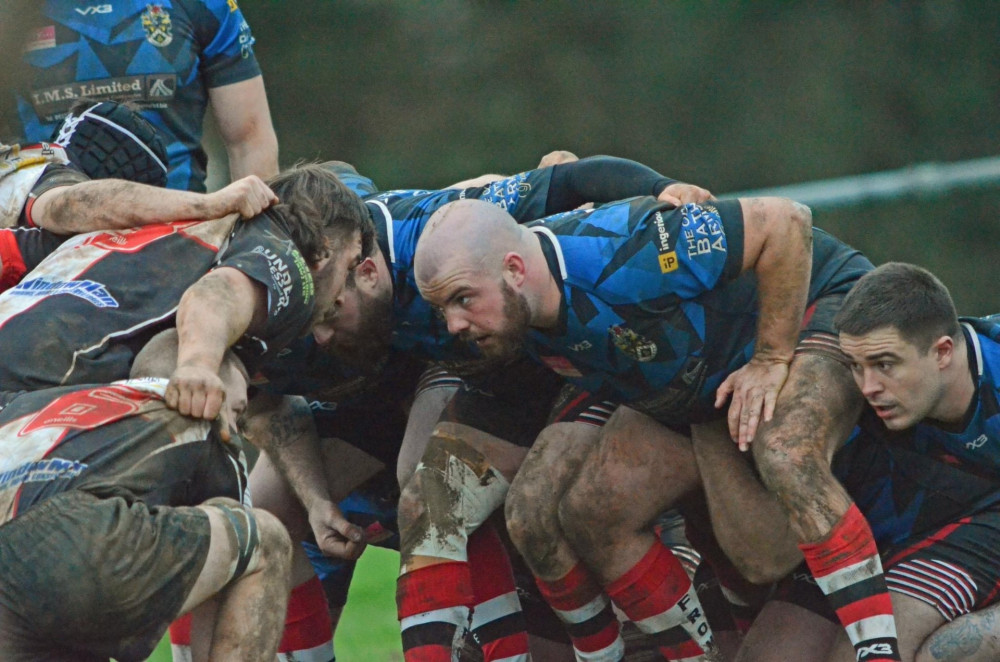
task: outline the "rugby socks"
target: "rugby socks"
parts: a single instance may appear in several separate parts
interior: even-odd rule
[[[279,645],[277,658],[279,662],[330,662],[334,661],[333,636],[333,627],[322,585],[318,577],[314,577],[291,590],[286,616],[284,633]]]
[[[670,660],[684,660],[698,656],[712,645],[712,632],[691,581],[680,561],[657,539],[640,561],[623,575],[606,587],[607,594],[628,618],[642,631],[648,634],[675,634],[670,632],[680,626],[688,636],[682,641],[677,637],[677,643],[669,642],[660,649]]]
[[[192,618],[190,613],[187,613],[175,620],[169,627],[169,635],[173,662],[192,662],[191,643],[191,624]]]
[[[333,631],[325,597],[319,579],[314,577],[292,590],[287,609],[284,633],[278,649],[277,662],[335,662],[332,637]],[[169,632],[173,662],[191,662],[191,614],[185,614],[170,625]]]
[[[900,656],[892,606],[879,556],[870,526],[854,503],[835,525],[826,540],[816,543],[799,545],[819,587],[826,595],[855,648],[858,662],[879,662],[900,660]]]
[[[530,662],[529,644],[525,621],[518,596],[512,568],[505,548],[494,527],[488,523],[481,526],[469,536],[467,550],[475,603],[472,613],[472,632],[484,655],[484,662]]]
[[[474,601],[469,563],[448,560],[447,562],[421,567],[400,575],[397,584],[397,607],[401,630],[404,662],[452,662],[454,652],[460,651],[470,624],[471,607]]]
[[[582,564],[577,564],[562,578],[550,582],[536,578],[536,582],[542,595],[565,625],[571,640],[577,660],[588,662],[614,662],[621,659],[625,651],[625,645],[620,633],[620,625],[607,596]]]

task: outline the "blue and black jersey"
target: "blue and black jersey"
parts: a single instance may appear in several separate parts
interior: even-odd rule
[[[134,101],[142,108],[143,114],[162,134],[169,156],[168,187],[204,191],[206,156],[202,148],[202,121],[208,101],[208,90],[259,76],[260,70],[252,49],[254,38],[235,0],[120,0],[87,4],[66,0],[45,0],[37,26],[25,38],[23,61],[30,69],[29,82],[16,95],[18,113],[28,142],[47,141],[72,105],[81,98]]]
[[[742,366],[752,357],[757,326],[758,292],[753,273],[743,274],[743,218],[739,200],[674,208],[647,196],[585,210],[548,217],[530,225],[538,236],[563,296],[559,327],[549,332],[531,331],[528,352],[584,390],[629,404],[666,423],[683,424],[702,421],[718,415],[713,405],[715,391],[725,377]],[[818,229],[813,237],[813,268],[808,301],[845,291],[872,266],[861,254]]]
[[[907,430],[889,431],[871,409],[867,409],[845,447],[835,455],[833,470],[867,517],[880,544],[894,544],[931,530],[941,525],[1000,502],[1000,407],[997,400],[1000,387],[1000,318],[962,318],[972,379],[977,385],[976,395],[963,422],[955,427],[926,420]]]
[[[443,363],[455,367],[474,361],[479,355],[474,347],[449,334],[445,323],[420,295],[413,271],[413,258],[418,240],[432,214],[447,203],[464,199],[479,199],[501,207],[522,223],[559,211],[570,209],[589,201],[603,202],[641,191],[656,194],[673,181],[635,162],[609,157],[592,157],[573,163],[538,169],[514,175],[480,187],[464,189],[379,191],[371,179],[350,171],[338,171],[338,178],[365,200],[376,226],[378,246],[392,275],[394,328],[392,339],[393,361],[403,354],[413,359]],[[261,388],[285,394],[307,395],[325,400],[322,396],[337,393],[342,398],[348,397],[344,387],[351,385],[362,392],[368,389],[362,376],[316,346],[312,338],[308,336],[263,369]]]

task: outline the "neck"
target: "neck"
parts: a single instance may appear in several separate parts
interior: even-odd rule
[[[939,420],[951,423],[960,422],[965,416],[975,396],[977,385],[969,363],[967,345],[964,341],[964,335],[960,331],[961,344],[956,343],[954,359],[948,367],[949,374],[946,380],[943,397],[939,405],[936,409],[933,417]]]
[[[533,311],[532,315],[531,326],[540,329],[551,329],[557,327],[562,299],[562,291],[549,267],[548,262],[542,249],[538,235],[533,235],[526,257],[529,263],[528,274],[535,274],[531,284],[532,290],[537,293],[533,298],[532,305]]]

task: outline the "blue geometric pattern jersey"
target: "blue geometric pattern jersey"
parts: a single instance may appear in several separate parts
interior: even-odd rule
[[[527,349],[532,356],[587,391],[630,404],[662,422],[682,425],[715,417],[714,392],[725,377],[745,364],[752,355],[757,324],[757,286],[752,274],[741,275],[743,259],[743,221],[740,201],[732,200],[674,208],[647,196],[590,209],[551,216],[529,225],[538,235],[555,279],[562,285],[563,297],[559,328],[548,332],[530,331]],[[859,253],[819,230],[814,230],[812,277],[808,301],[845,289],[871,265]]]
[[[86,5],[68,0],[45,0],[36,29],[28,35],[23,60],[30,70],[28,86],[15,96],[25,138],[30,142],[47,140],[74,102],[82,97],[134,101],[142,108],[144,116],[161,132],[168,151],[170,171],[168,187],[204,191],[206,156],[201,146],[202,120],[207,106],[209,89],[253,78],[261,73],[252,49],[254,38],[235,0],[163,0],[153,3],[142,0],[119,0]]]

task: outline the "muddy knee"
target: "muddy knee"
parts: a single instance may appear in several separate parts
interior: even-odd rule
[[[402,496],[399,511],[401,539],[401,553],[404,565],[410,557],[423,556],[463,561],[467,560],[466,544],[468,535],[482,524],[503,502],[508,490],[509,484],[502,474],[492,466],[487,457],[460,439],[436,431]]]

